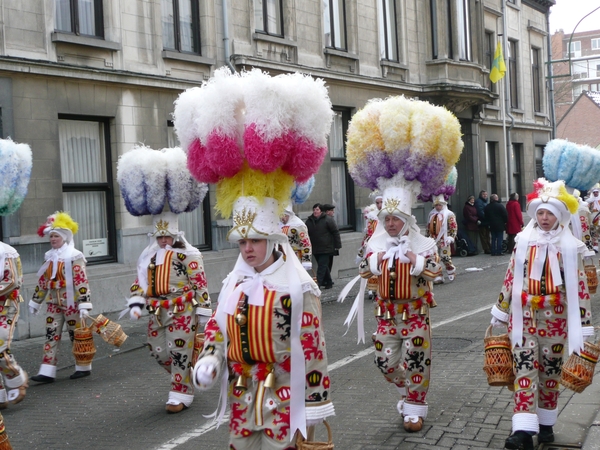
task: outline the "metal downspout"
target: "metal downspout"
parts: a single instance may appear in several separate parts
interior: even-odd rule
[[[223,27],[223,37],[224,51],[225,63],[232,73],[236,73],[235,67],[232,64],[230,60],[231,53],[230,50],[229,37],[228,14],[228,4],[227,0],[222,0]]]
[[[556,127],[555,104],[554,87],[553,76],[553,72],[552,63],[547,64],[548,68],[548,79],[549,107],[551,126],[552,126],[551,139],[556,139]],[[548,57],[549,61],[552,62],[552,44],[550,30],[550,24],[549,20],[550,14],[550,9],[548,9],[546,13],[546,24],[548,33],[547,35]]]

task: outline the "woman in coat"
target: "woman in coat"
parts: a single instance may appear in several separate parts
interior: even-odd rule
[[[508,237],[507,242],[507,253],[511,253],[514,247],[515,241],[515,237],[522,229],[524,225],[519,198],[519,194],[513,192],[510,196],[506,206],[508,217],[508,221],[506,225],[506,232]]]
[[[463,224],[464,224],[469,238],[472,242],[476,249],[477,247],[479,232],[479,219],[477,214],[477,210],[475,206],[475,197],[472,195],[468,197],[463,208]]]

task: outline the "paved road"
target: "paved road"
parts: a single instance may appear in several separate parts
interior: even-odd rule
[[[511,426],[511,397],[506,388],[489,388],[482,370],[482,339],[489,322],[489,310],[499,291],[508,257],[479,256],[455,259],[460,271],[454,283],[437,286],[435,292],[438,307],[432,310],[433,346],[432,384],[428,396],[429,414],[422,432],[411,434],[404,431],[400,417],[396,411],[397,394],[374,366],[371,345],[356,345],[356,326],[345,335],[344,319],[351,306],[351,298],[341,305],[332,301],[348,279],[337,280],[334,289],[323,292],[323,312],[336,416],[330,421],[337,449],[349,450],[502,448]],[[91,377],[73,381],[68,378],[74,369],[69,345],[64,343],[60,351],[57,381],[49,385],[33,385],[22,403],[2,412],[14,450],[89,449],[167,450],[227,449],[227,425],[215,429],[212,419],[204,418],[216,408],[217,390],[197,394],[194,404],[187,410],[177,415],[167,415],[164,409],[169,384],[167,375],[150,357],[145,346],[145,327],[143,322],[133,323],[121,320],[130,338],[118,352],[97,338],[97,353]],[[598,390],[593,386],[579,396],[565,389],[561,394],[559,423],[556,427],[558,444],[581,444],[598,411]],[[22,366],[31,374],[36,374],[41,354],[42,339],[37,338],[13,343],[13,351]],[[371,303],[365,302],[366,330],[374,330]],[[469,267],[483,268],[482,272],[466,272]],[[600,322],[597,312],[595,322]]]

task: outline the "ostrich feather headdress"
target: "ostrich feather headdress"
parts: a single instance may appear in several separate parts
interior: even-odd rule
[[[0,216],[7,216],[15,212],[21,205],[26,195],[32,168],[32,152],[29,145],[16,143],[10,139],[0,139]]]
[[[571,189],[577,189],[581,191],[586,191],[590,190],[600,177],[600,151],[585,145],[579,145],[569,141],[560,139],[555,139],[548,142],[544,150],[543,163],[543,168],[546,180],[553,181],[563,180],[566,186]]]
[[[379,215],[396,214],[406,218],[410,218],[412,208],[418,196],[422,198],[430,198],[442,185],[459,158],[464,145],[461,139],[460,125],[456,117],[445,108],[432,105],[427,102],[397,96],[385,100],[377,99],[371,100],[365,107],[355,114],[350,124],[347,137],[347,158],[350,174],[357,184],[372,190],[379,189],[383,192],[383,207]]]
[[[191,175],[187,168],[187,157],[181,148],[166,148],[158,151],[145,146],[136,146],[131,150],[125,153],[119,158],[117,169],[117,178],[126,207],[129,213],[135,216],[152,215],[159,215],[167,202],[171,212],[178,214],[195,210],[201,203],[208,191],[208,186],[204,183],[197,182]]]
[[[188,166],[193,176],[201,182],[217,183],[217,196],[216,209],[224,218],[234,214],[234,227],[227,238],[233,243],[243,236],[249,237],[247,220],[241,222],[235,218],[253,217],[269,228],[258,230],[254,224],[257,238],[278,234],[278,216],[291,199],[294,183],[306,183],[318,170],[327,152],[327,139],[333,114],[324,81],[297,73],[272,77],[258,69],[234,75],[225,68],[216,71],[215,76],[201,87],[188,90],[181,94],[175,104],[174,125],[183,147],[188,153]],[[276,215],[272,220],[259,217],[263,214]]]

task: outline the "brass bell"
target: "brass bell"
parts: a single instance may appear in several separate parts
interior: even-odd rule
[[[195,298],[192,298],[191,302],[193,307],[197,307],[199,304]]]
[[[387,309],[384,315],[384,320],[392,320],[393,318],[393,317],[390,311],[388,310]]]
[[[429,306],[431,308],[437,307],[437,304],[433,298],[432,298],[430,303]]]
[[[389,275],[392,280],[395,280],[397,277],[397,273],[395,271],[391,271]]]
[[[155,264],[151,263],[151,265],[150,263],[148,267],[150,270],[154,270],[155,268]]]
[[[376,318],[377,317],[382,317],[384,315],[383,310],[381,306],[382,305],[377,305],[375,313]]]
[[[426,315],[427,311],[427,307],[426,304],[423,304],[420,308],[419,314],[422,315]]]
[[[161,307],[157,308],[156,309],[154,312],[157,323],[161,326],[162,326],[162,323],[160,319],[160,308]]]
[[[235,318],[236,322],[239,326],[243,326],[246,325],[247,321],[247,319],[246,315],[242,313],[238,313]]]
[[[245,376],[243,375],[239,375],[235,385],[235,388],[242,390],[246,390],[248,386],[247,385],[247,380]]]
[[[267,388],[271,388],[271,389],[275,387],[275,376],[274,372],[270,372],[266,377],[266,378],[264,382],[264,387]]]
[[[408,310],[406,309],[404,309],[402,315],[402,321],[407,321],[408,319]]]

